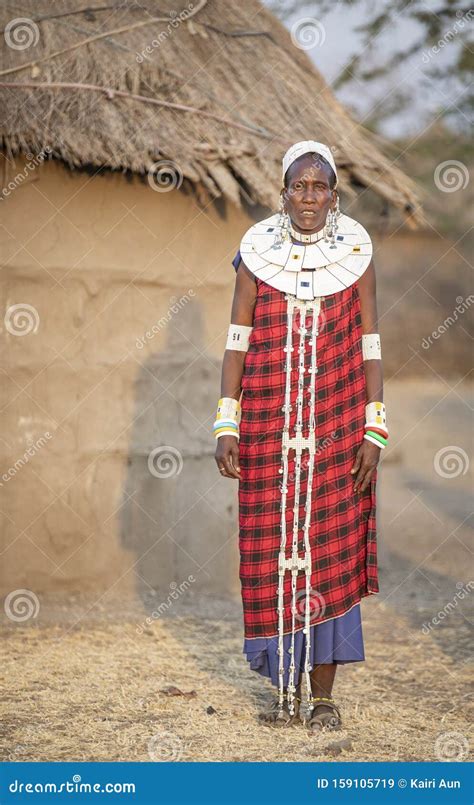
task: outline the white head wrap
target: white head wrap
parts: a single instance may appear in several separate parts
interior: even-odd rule
[[[309,153],[317,153],[324,157],[331,166],[335,174],[337,181],[337,172],[335,162],[330,148],[326,145],[316,141],[309,140],[307,141],[301,141],[296,143],[289,148],[285,154],[282,161],[282,181],[284,181],[285,174],[289,166],[298,158],[304,154]]]

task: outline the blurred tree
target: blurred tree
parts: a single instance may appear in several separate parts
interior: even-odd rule
[[[356,92],[358,83],[373,85],[414,57],[421,58],[423,76],[421,81],[427,85],[437,82],[446,98],[456,97],[456,105],[446,104],[444,119],[458,129],[467,130],[474,105],[471,91],[474,52],[471,48],[474,10],[459,0],[446,0],[442,3],[431,0],[394,0],[382,3],[365,0],[319,0],[309,3],[304,0],[264,0],[265,4],[290,27],[300,17],[312,18],[324,25],[324,15],[339,13],[344,20],[344,8],[358,9],[362,22],[351,29],[363,40],[355,55],[351,55],[332,85],[334,90],[353,85]],[[394,93],[388,106],[369,122],[370,127],[376,128],[381,120],[413,104],[413,94],[405,89]],[[391,47],[378,47],[379,35],[390,33],[390,27],[397,26],[397,18],[399,22],[408,20],[413,23],[413,35],[406,39],[402,36],[394,36]],[[436,60],[441,52],[444,58]]]

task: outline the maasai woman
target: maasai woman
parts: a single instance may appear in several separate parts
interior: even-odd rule
[[[381,350],[377,319],[375,277],[370,236],[357,221],[339,211],[336,166],[330,149],[320,142],[306,141],[293,145],[284,156],[280,213],[250,227],[233,262],[237,274],[228,338],[223,362],[221,391],[214,431],[217,440],[216,461],[222,476],[239,480],[239,526],[240,568],[244,621],[244,650],[251,668],[270,678],[280,691],[277,699],[260,718],[267,723],[289,726],[299,717],[312,729],[341,729],[341,714],[331,695],[337,664],[365,660],[359,600],[378,591],[375,502],[377,464],[388,437],[382,393]],[[301,707],[303,674],[307,712]]]

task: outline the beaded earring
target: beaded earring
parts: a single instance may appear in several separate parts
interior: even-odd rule
[[[329,209],[324,230],[324,237],[326,242],[331,242],[330,248],[336,248],[335,240],[335,236],[338,229],[338,225],[337,220],[340,214],[339,201],[339,195],[336,193],[336,204],[334,209]]]

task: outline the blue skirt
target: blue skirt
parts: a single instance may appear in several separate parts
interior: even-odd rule
[[[319,664],[346,663],[365,660],[360,607],[360,603],[355,606],[343,615],[315,625],[310,628],[311,634],[310,661],[312,667]],[[258,638],[244,639],[243,652],[250,664],[250,668],[271,679],[272,683],[278,687],[278,678],[279,658],[277,654],[278,636],[268,638]],[[303,673],[306,651],[306,636],[301,629],[295,632],[295,685],[299,684],[301,671]],[[284,687],[288,685],[289,675],[291,633],[283,636],[284,652]]]

